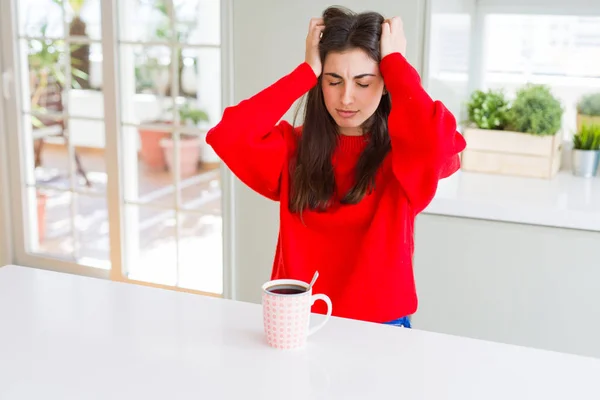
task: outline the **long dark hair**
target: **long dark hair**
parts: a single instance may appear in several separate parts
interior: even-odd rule
[[[310,90],[305,99],[304,121],[296,155],[291,162],[291,178],[289,207],[290,211],[300,213],[305,209],[323,211],[329,206],[335,191],[335,181],[331,157],[338,144],[340,134],[336,123],[327,110],[323,98],[321,77],[319,77],[317,85]],[[321,62],[323,66],[327,54],[331,52],[341,52],[352,49],[362,49],[376,62],[380,61],[380,46],[381,26],[384,20],[383,16],[374,12],[355,13],[343,7],[329,7],[323,13],[325,27],[319,46]],[[390,141],[387,128],[387,121],[391,108],[390,95],[384,94],[375,112],[362,126],[363,131],[369,133],[368,142],[357,163],[355,173],[355,185],[346,194],[340,194],[342,204],[357,204],[368,193],[373,190],[377,170],[390,149]]]

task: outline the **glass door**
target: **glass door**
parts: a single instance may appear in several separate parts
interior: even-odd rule
[[[120,112],[118,117],[121,136],[123,191],[123,219],[125,231],[125,275],[130,279],[218,293],[222,291],[222,268],[205,268],[209,265],[222,265],[222,233],[220,171],[218,160],[205,143],[205,135],[210,126],[218,121],[221,111],[220,1],[157,1],[127,0],[118,2],[118,61]]]
[[[223,294],[222,168],[218,159],[204,141],[207,129],[219,120],[221,110],[221,2],[217,0],[108,0],[16,0],[3,5],[2,24],[10,24],[12,35],[1,37],[8,67],[6,71],[12,79],[8,108],[19,117],[6,123],[10,133],[11,210],[14,217],[15,256],[19,263],[57,270],[219,295]]]

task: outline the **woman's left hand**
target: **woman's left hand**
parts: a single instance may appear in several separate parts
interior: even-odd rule
[[[383,58],[391,53],[398,52],[405,56],[407,43],[403,27],[403,23],[400,17],[393,17],[393,18],[385,20],[382,26],[382,32],[380,42],[380,46],[381,58]]]

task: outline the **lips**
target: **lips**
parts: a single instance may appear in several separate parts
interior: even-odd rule
[[[357,112],[357,111],[346,110],[336,109],[336,111],[340,117],[345,118],[351,118],[358,113]]]

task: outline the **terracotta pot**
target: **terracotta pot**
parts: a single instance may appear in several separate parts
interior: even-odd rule
[[[200,140],[197,138],[184,138],[182,137],[180,141],[179,148],[180,172],[180,177],[189,177],[196,173],[199,161],[200,151]],[[161,140],[160,144],[163,149],[168,168],[172,170],[174,159],[174,153],[173,149],[174,143],[173,139],[168,138]]]
[[[46,207],[47,195],[38,192],[36,193],[37,203],[37,219],[38,233],[39,243],[42,243],[45,237],[46,229]]]
[[[169,132],[149,129],[143,129],[139,128],[139,133],[141,145],[140,154],[142,160],[150,169],[165,169],[166,165],[164,153],[160,145],[161,140],[170,137]]]

